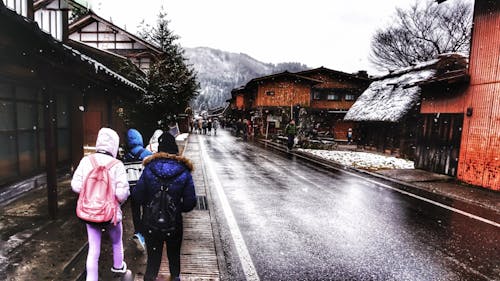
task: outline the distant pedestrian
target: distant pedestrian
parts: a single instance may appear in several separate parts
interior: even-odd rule
[[[243,140],[246,141],[248,137],[248,121],[247,119],[243,119],[242,124],[241,122],[242,134]]]
[[[122,162],[115,159],[118,151],[119,141],[119,136],[114,130],[107,128],[102,128],[98,133],[96,144],[96,153],[83,157],[74,173],[71,183],[72,190],[77,193],[86,192],[82,189],[88,188],[86,183],[89,183],[88,176],[92,171],[93,174],[95,165],[102,165],[107,166],[107,172],[109,176],[109,181],[113,190],[117,208],[112,221],[100,223],[90,222],[86,222],[86,226],[88,238],[88,253],[86,263],[86,281],[98,281],[98,263],[100,254],[101,242],[101,237],[104,229],[108,233],[112,244],[113,254],[113,264],[111,271],[115,273],[126,273],[127,266],[124,260],[124,254],[122,236],[123,232],[122,223],[122,212],[119,205],[125,202],[129,195],[129,186],[125,168]]]
[[[211,132],[213,124],[211,119],[208,119],[207,126],[208,135],[211,135]]]
[[[214,135],[218,134],[217,133],[217,130],[219,126],[219,122],[218,119],[214,119],[213,122],[213,126],[212,124],[214,131]]]
[[[148,227],[145,222],[146,233],[145,234],[147,250],[147,264],[144,279],[146,281],[156,280],[162,258],[163,244],[166,243],[167,249],[167,254],[171,276],[171,280],[180,280],[180,272],[181,268],[180,259],[181,246],[183,237],[182,212],[189,212],[196,206],[196,197],[194,185],[191,173],[193,169],[193,165],[188,159],[178,155],[179,151],[174,137],[165,132],[159,139],[159,152],[144,160],[144,170],[135,188],[132,192],[132,197],[146,209],[150,203],[152,204],[161,198],[166,201],[171,198],[174,203],[175,219],[174,225],[175,229],[167,232]],[[144,214],[142,218],[144,222],[151,220]],[[166,191],[169,196],[162,194]],[[166,185],[167,189],[163,189]]]
[[[143,138],[139,131],[135,129],[129,129],[127,133],[127,137],[126,141],[128,150],[124,157],[124,162],[134,162],[141,161],[147,157],[151,156],[152,152],[148,150],[143,147]],[[132,213],[132,217],[134,228],[134,233],[133,238],[139,245],[142,249],[146,249],[145,244],[145,240],[143,234],[141,219],[141,205],[136,202],[132,197],[130,202]]]
[[[207,125],[207,120],[203,119],[202,123],[202,127],[203,133],[204,134],[206,135],[207,133],[207,129],[208,123]]]
[[[285,128],[285,133],[287,136],[287,148],[288,150],[292,150],[294,143],[297,130],[295,123],[296,122],[292,119],[289,123]]]
[[[349,128],[347,134],[348,145],[349,144],[353,143],[352,142],[353,133],[352,128]]]
[[[198,134],[202,134],[203,121],[202,119],[198,119],[197,124],[198,122],[198,127],[197,125],[198,130]]]
[[[236,137],[238,137],[242,134],[243,130],[243,125],[244,127],[242,120],[240,119],[237,120],[239,121],[236,121],[234,125],[236,130]]]

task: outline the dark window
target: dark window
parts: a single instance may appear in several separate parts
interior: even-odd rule
[[[340,95],[336,94],[333,94],[331,93],[327,95],[327,100],[332,101],[336,101],[340,100]]]
[[[69,104],[69,100],[67,96],[63,94],[57,94],[57,131],[58,161],[65,161],[70,160],[71,139],[70,132],[70,126]]]
[[[42,167],[40,161],[45,159],[45,152],[40,150],[43,145],[44,135],[43,130],[39,127],[43,127],[43,106],[41,100],[41,95],[35,88],[5,83],[0,83],[0,143],[3,143],[0,147],[0,182],[11,180],[17,177],[32,174],[33,172],[40,171]]]
[[[356,99],[356,95],[352,94],[346,94],[345,96],[345,100],[348,101],[352,101]]]
[[[274,96],[275,94],[275,92],[273,91],[266,91],[266,95],[269,96]]]

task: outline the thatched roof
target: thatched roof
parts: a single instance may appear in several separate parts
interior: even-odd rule
[[[377,79],[366,89],[349,110],[344,119],[349,121],[398,122],[420,101],[421,89],[419,85],[426,81],[430,81],[441,75],[447,74],[447,69],[452,70],[459,68],[464,68],[466,64],[465,58],[457,54],[443,54],[439,58],[410,67],[402,69]]]

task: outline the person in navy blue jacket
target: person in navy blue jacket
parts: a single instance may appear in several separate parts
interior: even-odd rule
[[[147,158],[143,161],[144,169],[131,196],[145,208],[149,202],[153,201],[153,196],[159,191],[162,184],[166,181],[171,184],[167,192],[171,196],[178,211],[176,215],[176,230],[172,234],[161,233],[145,229],[145,234],[147,253],[147,261],[146,270],[144,278],[145,281],[156,280],[160,266],[162,254],[163,242],[167,244],[167,254],[171,276],[171,280],[180,280],[180,255],[183,236],[182,213],[191,211],[196,205],[196,198],[195,189],[191,173],[193,166],[190,160],[182,156],[178,155],[179,151],[173,136],[165,131],[159,138],[158,152]]]
[[[123,162],[136,162],[144,160],[147,157],[152,155],[152,152],[148,150],[143,147],[143,138],[141,134],[138,130],[132,128],[127,131],[126,142],[127,147],[127,151],[124,156]],[[131,198],[130,203],[131,207],[133,224],[134,228],[134,234],[133,238],[145,251],[145,239],[143,235],[143,229],[141,221],[141,205]]]

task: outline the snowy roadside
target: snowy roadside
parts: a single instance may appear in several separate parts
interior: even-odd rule
[[[345,151],[318,150],[314,149],[299,149],[296,151],[309,154],[327,160],[332,161],[344,166],[374,171],[374,170],[391,169],[414,169],[414,165],[413,161],[398,158],[390,156],[385,156],[377,154],[363,152]]]

